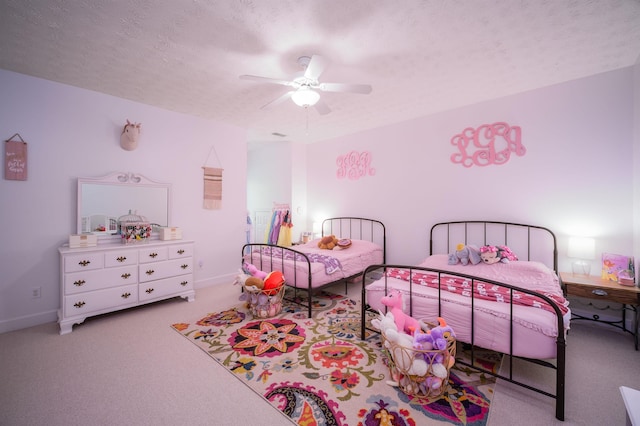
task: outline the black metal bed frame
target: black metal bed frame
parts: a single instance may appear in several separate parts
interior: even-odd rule
[[[537,292],[503,283],[449,271],[423,267],[402,265],[381,264],[369,266],[363,273],[362,280],[362,309],[361,340],[366,338],[366,330],[377,331],[366,327],[366,313],[370,309],[366,302],[366,293],[367,275],[375,273],[376,279],[385,279],[385,294],[387,290],[387,268],[394,268],[409,270],[409,294],[412,294],[412,277],[414,273],[420,273],[429,272],[438,275],[438,312],[440,316],[442,307],[441,292],[440,277],[444,275],[465,278],[471,281],[471,342],[466,342],[471,347],[471,362],[460,359],[455,361],[487,374],[552,398],[556,400],[556,419],[564,421],[565,399],[566,352],[566,342],[564,334],[564,321],[562,313],[557,305],[550,298]],[[476,346],[475,341],[475,299],[473,290],[476,286],[476,282],[493,284],[509,289],[510,295],[515,291],[532,295],[542,300],[551,306],[556,315],[558,334],[556,341],[556,366],[546,360],[532,359],[513,355],[513,302],[510,303],[510,321],[509,352],[504,354],[510,361],[508,374],[504,375],[499,372],[495,373],[474,362],[475,358],[474,354]],[[446,227],[447,247],[453,252],[450,239],[452,226],[463,226],[464,244],[469,244],[468,237],[469,226],[479,226],[484,228],[482,246],[487,244],[487,227],[504,227],[504,241],[499,243],[509,245],[509,231],[513,228],[526,230],[527,240],[527,251],[526,256],[518,254],[521,259],[531,260],[531,231],[546,233],[551,239],[553,247],[553,269],[557,274],[557,246],[555,234],[547,228],[539,226],[505,222],[487,221],[457,221],[453,222],[443,222],[433,225],[430,232],[429,255],[434,254],[434,231],[440,227]],[[514,379],[513,374],[513,359],[520,359],[550,368],[555,370],[556,376],[555,393],[551,393]],[[413,311],[413,298],[409,298],[409,316]]]
[[[284,298],[294,303],[301,304],[297,294],[298,290],[308,292],[308,316],[312,318],[312,299],[314,294],[325,287],[339,283],[344,282],[346,295],[348,283],[362,276],[362,271],[352,275],[315,287],[313,285],[311,269],[311,261],[306,254],[293,248],[264,243],[247,243],[242,248],[242,263],[245,263],[245,255],[252,255],[257,248],[259,264],[253,264],[262,271],[285,270],[285,262],[292,262],[294,276],[293,283],[289,282],[284,283],[293,290],[293,296]],[[323,220],[321,236],[330,235],[335,235],[341,238],[358,239],[362,240],[366,239],[372,242],[380,241],[383,251],[383,262],[386,262],[386,228],[382,222],[374,219],[355,217],[336,217]],[[304,285],[299,285],[297,267],[299,263],[306,266],[307,279]],[[283,250],[283,255],[279,257],[274,256],[271,250],[271,255],[263,254],[262,247],[271,247]],[[286,260],[284,254],[285,251],[294,253],[293,260]],[[299,255],[300,261],[295,255]]]

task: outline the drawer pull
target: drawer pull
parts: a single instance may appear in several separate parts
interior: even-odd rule
[[[156,271],[153,270],[148,270],[147,269],[146,274],[150,276],[151,275]]]
[[[180,249],[176,252],[181,255],[185,253],[185,250],[184,249]]]
[[[79,287],[85,284],[87,282],[84,280],[78,280],[73,283],[74,285]]]
[[[131,293],[127,292],[125,293],[123,293],[121,297],[125,299],[129,298],[131,295]]]
[[[120,276],[124,279],[128,279],[131,275],[130,273],[125,273]]]
[[[182,265],[181,266],[182,269],[187,269],[189,265],[188,264],[184,264]]]
[[[91,262],[87,260],[84,260],[79,262],[79,265],[84,267],[89,265]]]
[[[81,301],[76,303],[73,305],[77,308],[80,308],[84,306],[86,303],[83,301]]]
[[[151,294],[154,290],[153,288],[149,288],[145,291],[147,294]]]
[[[115,259],[119,262],[123,262],[126,261],[127,258],[125,256],[121,256]]]
[[[606,296],[609,294],[604,290],[600,289],[596,289],[592,291],[593,294],[599,296]]]
[[[158,254],[154,252],[155,253],[151,253],[150,252],[149,257],[154,258],[158,256]]]
[[[185,286],[188,284],[188,281],[184,281],[180,283],[180,285]]]

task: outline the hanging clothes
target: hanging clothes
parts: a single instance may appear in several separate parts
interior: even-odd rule
[[[272,224],[269,239],[269,244],[277,244],[280,231],[282,217],[281,216],[282,212],[278,210],[275,210],[273,216],[272,220]]]
[[[247,212],[246,221],[246,241],[247,243],[251,243],[253,239],[253,224],[249,212]]]
[[[278,245],[287,247],[292,245],[292,239],[291,235],[292,235],[291,229],[293,226],[291,219],[291,215],[289,210],[287,210],[284,215],[280,229],[279,234],[278,241]]]

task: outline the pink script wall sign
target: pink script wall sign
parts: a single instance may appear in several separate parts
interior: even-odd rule
[[[371,161],[371,154],[366,151],[360,152],[352,151],[348,153],[337,157],[336,162],[338,168],[336,173],[339,180],[340,179],[347,177],[352,180],[356,180],[362,177],[375,175],[375,169],[370,167]]]
[[[521,142],[521,128],[518,126],[511,126],[504,122],[497,122],[492,124],[484,124],[475,129],[471,128],[464,129],[462,133],[454,136],[451,140],[451,144],[457,147],[460,153],[451,154],[451,161],[454,163],[459,163],[466,167],[476,166],[498,165],[505,164],[510,158],[512,152],[521,157],[526,153],[526,149]]]

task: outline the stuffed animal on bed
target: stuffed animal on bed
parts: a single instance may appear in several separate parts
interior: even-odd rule
[[[506,246],[497,246],[485,245],[480,248],[480,255],[484,263],[489,264],[494,264],[500,262],[504,263],[508,263],[512,261],[518,260],[517,256]]]
[[[323,249],[331,250],[338,245],[339,240],[337,239],[335,235],[324,236],[318,243],[318,248]]]
[[[460,263],[463,265],[467,265],[470,263],[474,265],[482,262],[481,254],[479,249],[475,246],[471,245],[465,245],[461,243],[456,246],[456,252],[449,254],[448,261],[448,265],[454,265]]]

